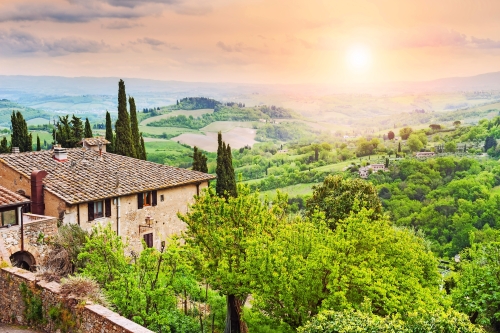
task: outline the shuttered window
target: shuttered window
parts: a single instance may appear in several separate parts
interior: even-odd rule
[[[157,191],[155,190],[153,191],[152,192],[152,206],[157,206]]]
[[[142,209],[144,205],[143,197],[143,193],[139,193],[137,196],[138,202],[138,209]]]
[[[112,214],[111,209],[111,199],[105,199],[105,216],[107,217],[111,217]]]
[[[94,204],[93,202],[89,202],[88,205],[88,221],[93,221],[94,219]]]
[[[154,247],[153,246],[153,233],[147,233],[149,234],[144,234],[143,237],[147,247],[150,248]]]

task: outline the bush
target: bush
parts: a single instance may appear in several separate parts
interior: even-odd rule
[[[310,322],[297,330],[300,333],[391,333],[395,332],[402,333],[478,333],[486,332],[481,327],[471,324],[466,315],[452,310],[429,313],[415,313],[405,321],[398,318],[385,317],[381,317],[358,311],[345,311],[341,312],[325,311],[319,314]]]
[[[66,297],[72,297],[78,300],[83,301],[91,301],[94,303],[102,305],[109,308],[110,304],[102,291],[96,281],[90,278],[81,276],[68,276],[70,277],[61,280],[61,287],[60,292],[61,296]]]

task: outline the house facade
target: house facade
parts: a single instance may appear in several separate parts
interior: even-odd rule
[[[371,172],[383,171],[387,171],[384,164],[372,164],[364,167],[359,168],[359,176],[362,178],[367,178],[369,175],[371,169]]]
[[[186,226],[177,216],[177,212],[186,213],[189,204],[194,202],[194,196],[200,193],[202,189],[208,187],[208,183],[214,176],[200,172],[177,168],[109,153],[102,149],[91,147],[67,149],[57,147],[52,151],[46,151],[6,154],[0,155],[0,185],[31,200],[31,212],[35,214],[55,216],[63,223],[79,224],[84,230],[90,230],[98,224],[105,225],[110,224],[113,230],[128,242],[130,250],[141,252],[143,239],[149,247],[161,248],[161,243],[169,236],[180,233]],[[105,146],[105,141],[95,141],[96,145]]]

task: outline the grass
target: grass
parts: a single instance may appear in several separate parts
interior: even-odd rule
[[[146,133],[154,135],[161,135],[164,133],[171,136],[177,136],[184,133],[199,133],[199,131],[197,130],[185,128],[175,127],[156,127],[139,125],[139,131],[143,133]]]
[[[213,113],[214,109],[199,109],[197,110],[179,110],[173,111],[169,113],[158,116],[148,118],[144,120],[140,123],[140,125],[145,126],[150,123],[164,119],[167,119],[175,116],[182,115],[189,116],[193,116],[194,118],[202,116],[203,114],[212,113]]]
[[[227,132],[237,127],[252,128],[256,122],[231,121],[216,121],[200,129],[201,132]]]
[[[37,117],[39,118],[34,118],[26,121],[28,126],[31,125],[44,125],[50,123],[50,120],[45,118]]]
[[[279,189],[282,192],[288,194],[289,197],[294,197],[300,195],[300,196],[309,195],[313,193],[313,191],[312,187],[315,185],[322,184],[320,183],[306,183],[304,184],[300,184],[287,186]],[[260,192],[260,196],[263,198],[266,196],[271,199],[275,197],[276,195],[276,188],[275,190],[271,190]]]

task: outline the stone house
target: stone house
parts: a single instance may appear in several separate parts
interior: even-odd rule
[[[359,176],[362,178],[367,178],[371,169],[371,172],[384,171],[388,170],[386,169],[384,164],[372,164],[364,167],[359,168]]]
[[[10,264],[14,263],[25,269],[30,269],[35,265],[44,259],[47,254],[46,247],[44,241],[46,237],[54,236],[57,232],[57,218],[24,213],[22,213],[23,208],[30,204],[30,200],[23,196],[8,190],[4,187],[0,186],[0,262],[5,262]]]
[[[419,158],[423,158],[434,157],[436,155],[435,152],[417,152],[415,155],[415,157]]]
[[[200,172],[172,167],[105,152],[105,140],[88,140],[83,144],[87,147],[68,149],[57,147],[52,151],[44,151],[6,154],[0,155],[0,184],[8,189],[31,199],[31,212],[35,214],[54,216],[63,223],[75,223],[88,231],[98,224],[105,225],[109,224],[123,239],[128,241],[130,250],[141,251],[143,239],[149,247],[161,248],[161,242],[171,235],[177,234],[186,227],[177,216],[178,212],[185,213],[189,205],[214,176]]]

